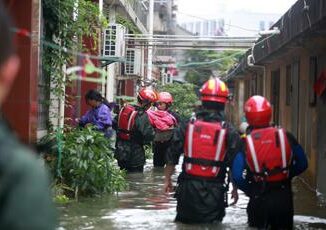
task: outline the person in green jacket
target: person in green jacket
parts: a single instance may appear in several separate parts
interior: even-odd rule
[[[126,105],[122,107],[114,123],[113,128],[115,128],[117,132],[116,146],[115,151],[115,156],[121,169],[125,169],[129,172],[143,172],[143,168],[145,164],[145,154],[144,145],[149,144],[153,141],[155,134],[155,130],[151,125],[148,116],[146,112],[151,106],[158,99],[157,95],[153,90],[149,89],[143,89],[139,91],[137,98],[139,104],[135,105]]]
[[[55,209],[52,203],[49,189],[48,176],[33,152],[21,143],[8,127],[4,119],[0,110],[0,203],[0,229],[28,229],[39,230],[55,229],[56,225],[56,216]],[[11,26],[9,17],[1,0],[0,2],[0,29],[1,33],[0,40],[0,106],[2,105],[11,87],[19,68],[19,58],[15,55],[12,40],[12,35],[10,31]]]

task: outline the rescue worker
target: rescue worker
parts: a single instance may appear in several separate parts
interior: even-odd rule
[[[224,114],[225,105],[228,100],[228,89],[224,82],[216,78],[206,81],[200,91],[202,106],[196,114],[196,118],[191,120],[188,124],[181,124],[175,131],[170,146],[167,151],[164,187],[165,192],[171,192],[173,187],[171,177],[179,159],[180,154],[184,152],[184,157],[182,167],[182,171],[178,178],[178,183],[175,194],[177,201],[177,211],[176,220],[185,223],[210,223],[221,222],[225,214],[225,208],[227,205],[227,196],[228,184],[226,181],[227,169],[231,164],[233,157],[239,150],[240,138],[238,133],[234,127],[229,123],[225,121]],[[232,195],[235,203],[238,198],[237,189],[233,186]]]
[[[54,230],[56,226],[56,216],[49,189],[49,184],[48,177],[40,161],[30,149],[20,142],[14,133],[8,126],[3,116],[4,116],[0,110],[0,176],[1,180],[0,187],[0,229],[21,229]],[[3,1],[0,1],[0,29],[1,33],[0,40],[0,106],[2,106],[12,86],[20,64],[19,58],[14,52],[12,32],[10,30],[12,27],[4,6]],[[19,105],[15,105],[18,112],[22,109]]]
[[[85,113],[78,121],[79,122],[79,126],[84,127],[91,125],[95,126],[96,129],[104,133],[107,138],[111,137],[113,133],[112,126],[112,121],[110,104],[109,103],[98,91],[92,89],[87,92],[85,96],[86,104],[90,106],[92,108]]]
[[[268,229],[293,229],[293,202],[291,186],[291,179],[306,170],[308,163],[304,151],[293,135],[279,127],[274,127],[270,125],[272,114],[271,106],[268,100],[261,96],[252,96],[246,101],[244,109],[245,115],[248,123],[247,134],[244,140],[244,151],[238,152],[233,163],[232,174],[234,181],[237,185],[250,199],[247,207],[248,221],[250,227],[254,227]],[[246,177],[243,176],[246,169]]]
[[[166,113],[164,118],[168,118],[171,117],[170,120],[172,120],[172,125],[165,130],[162,130],[156,129],[156,133],[153,144],[153,153],[154,151],[153,159],[153,163],[154,167],[164,167],[165,163],[165,158],[167,147],[169,146],[171,138],[172,138],[173,130],[177,125],[179,117],[178,115],[170,110],[169,109],[173,102],[173,98],[171,94],[168,92],[160,92],[158,97],[158,101],[156,104],[158,111],[163,111]]]
[[[121,169],[125,169],[129,172],[143,172],[143,168],[145,164],[145,154],[144,145],[149,144],[153,141],[155,133],[154,129],[151,125],[149,121],[148,116],[146,112],[157,100],[157,94],[153,90],[149,89],[143,89],[139,91],[137,98],[138,105],[125,105],[120,111],[116,121],[117,127],[117,136],[116,145],[115,156]]]

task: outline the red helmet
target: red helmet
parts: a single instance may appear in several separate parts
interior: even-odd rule
[[[158,101],[165,103],[170,104],[173,102],[173,98],[171,94],[168,92],[160,92],[158,97]]]
[[[271,106],[268,100],[262,96],[256,95],[251,97],[246,101],[244,108],[245,115],[248,123],[252,126],[265,126],[269,125],[272,115],[272,111]]]
[[[206,101],[217,102],[225,104],[227,102],[228,98],[229,91],[228,88],[225,83],[217,78],[213,78],[205,82],[200,90],[201,98],[202,101]]]
[[[157,93],[150,89],[149,89],[143,88],[145,89],[141,89],[138,94],[138,98],[142,101],[144,102],[153,103],[157,101],[158,99]]]

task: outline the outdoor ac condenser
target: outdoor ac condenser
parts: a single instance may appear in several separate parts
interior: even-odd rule
[[[125,72],[124,70],[125,75],[136,75],[140,76],[141,74],[141,51],[140,49],[132,48],[127,48],[126,50],[126,54],[125,58],[126,62],[124,66],[125,66]]]
[[[110,24],[107,29],[104,30],[104,37],[103,42],[104,40],[103,49],[103,56],[108,57],[123,57],[125,54],[125,38],[124,38],[126,31],[125,27],[119,24]]]

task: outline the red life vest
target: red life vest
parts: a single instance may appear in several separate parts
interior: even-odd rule
[[[289,177],[289,166],[291,161],[292,155],[291,148],[287,138],[286,133],[283,129],[279,129],[274,127],[269,127],[262,129],[256,129],[246,136],[246,159],[251,172],[253,172],[255,180],[258,181],[264,181],[273,182],[285,180]]]
[[[124,140],[130,140],[132,130],[135,122],[135,118],[137,114],[137,112],[134,107],[130,105],[125,105],[120,111],[118,117],[118,137]]]
[[[185,164],[185,169],[186,173],[191,175],[204,177],[211,178],[217,176],[223,163],[225,157],[226,151],[226,129],[221,126],[223,125],[219,122],[208,122],[197,120],[193,123],[190,123],[187,128],[185,141],[184,148],[185,156],[184,160]]]

